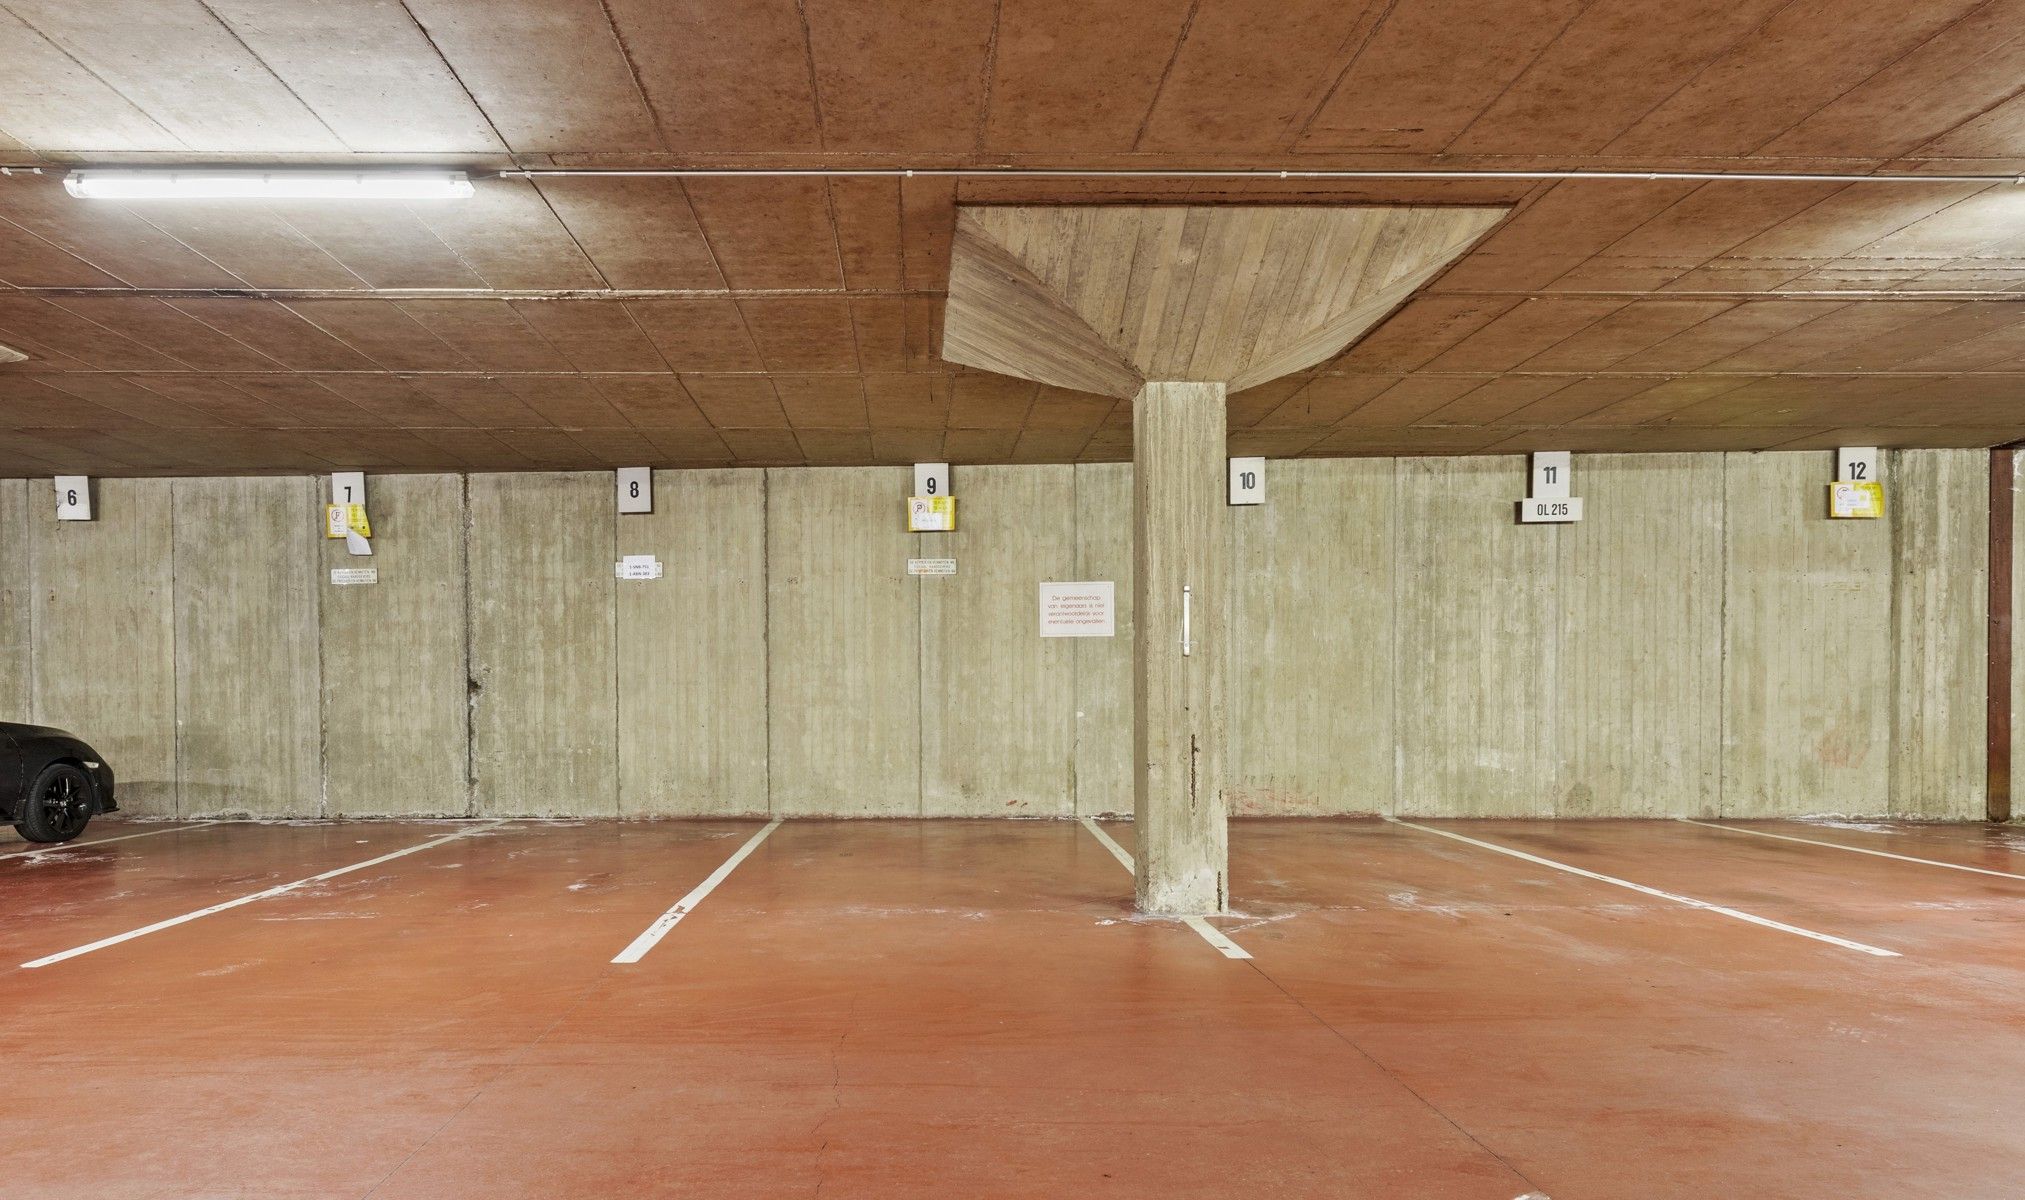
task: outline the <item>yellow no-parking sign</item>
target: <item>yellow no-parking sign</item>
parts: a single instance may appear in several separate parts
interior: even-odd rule
[[[326,539],[344,539],[348,531],[355,532],[363,537],[371,537],[371,532],[364,504],[333,504],[326,507]]]

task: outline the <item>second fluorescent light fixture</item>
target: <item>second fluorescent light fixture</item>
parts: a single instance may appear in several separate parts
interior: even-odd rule
[[[305,199],[344,200],[426,200],[467,198],[473,194],[472,184],[464,171],[420,169],[350,170],[253,170],[230,168],[89,168],[70,171],[64,178],[66,190],[75,197],[120,200],[175,199],[202,200],[231,199],[276,200]]]

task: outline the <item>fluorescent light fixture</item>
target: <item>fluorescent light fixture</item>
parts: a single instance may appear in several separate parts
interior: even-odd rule
[[[333,170],[254,170],[227,168],[89,168],[70,171],[64,179],[66,190],[75,197],[120,200],[175,199],[231,199],[424,200],[464,198],[473,195],[473,187],[464,171],[419,169]]]
[[[11,346],[0,344],[0,363],[8,363],[26,360],[29,356],[25,353]]]

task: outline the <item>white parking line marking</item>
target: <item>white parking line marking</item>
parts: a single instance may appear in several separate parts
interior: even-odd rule
[[[1078,818],[1082,825],[1091,832],[1124,868],[1136,876],[1136,864],[1134,858],[1089,817]]]
[[[1240,959],[1251,959],[1249,954],[1201,917],[1183,917],[1182,922],[1195,931],[1227,958]]]
[[[1998,877],[2025,880],[2025,874],[2014,873],[1886,852],[1825,841],[1727,825],[1683,817],[1677,819],[1684,823],[1722,831],[1750,835],[1842,850],[1850,852]]]
[[[1387,816],[1386,821],[1601,882],[1607,883],[1690,907],[1712,912],[1764,927],[1797,935],[1877,957],[1901,957],[1897,952],[1786,924],[1699,899],[1665,891],[1538,856],[1522,851],[1409,821]]]
[[[1236,959],[1251,959],[1250,955],[1205,919],[1199,916],[1179,918],[1182,923],[1196,932],[1226,957]],[[1080,821],[1129,873],[1136,875],[1135,859],[1089,817],[1081,817]]]
[[[637,963],[773,832],[783,823],[783,819],[775,818],[751,837],[707,878],[658,918],[611,961],[614,965]]]
[[[1,854],[0,859],[40,856],[66,850],[88,848],[138,838],[148,837],[217,825],[219,821],[205,821],[197,823],[83,842],[75,841]]]
[[[241,906],[282,895],[308,884],[325,881],[372,867],[501,825],[504,821],[493,821],[367,860],[321,873],[164,920],[124,933],[22,964],[25,969],[41,968]]]

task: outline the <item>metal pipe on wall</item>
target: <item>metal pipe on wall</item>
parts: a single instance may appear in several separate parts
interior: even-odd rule
[[[1506,169],[1414,170],[1362,169],[1149,169],[814,167],[804,168],[514,168],[495,172],[498,177],[527,178],[566,177],[836,177],[1006,179],[1211,179],[1238,181],[1425,181],[1458,180],[1563,181],[1579,180],[1733,182],[1866,183],[2025,185],[2025,174],[1868,174],[1651,170],[1530,170]]]

